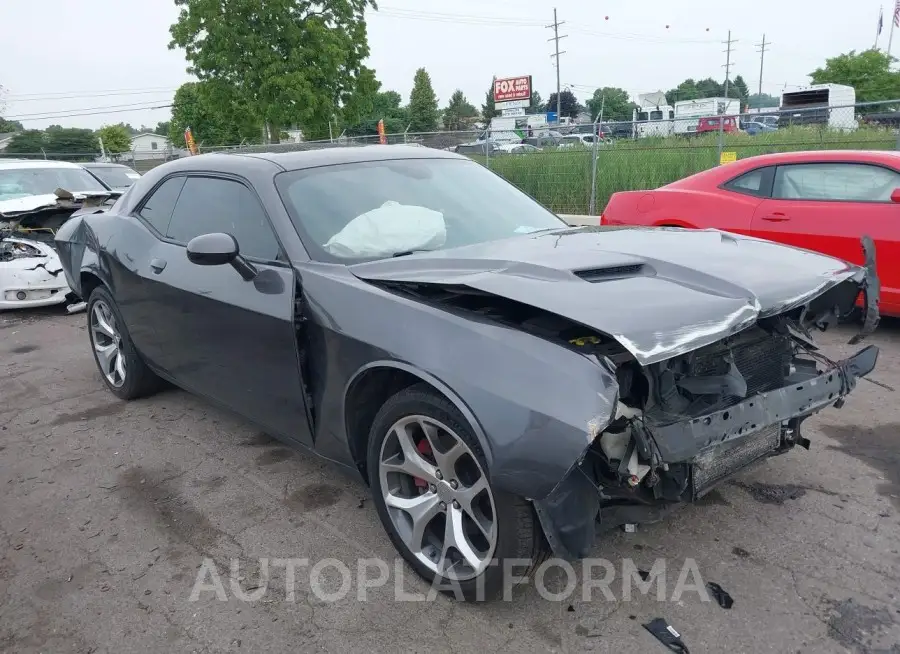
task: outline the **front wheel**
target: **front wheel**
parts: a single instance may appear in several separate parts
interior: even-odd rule
[[[448,400],[425,385],[418,385],[401,391],[388,400],[376,416],[370,432],[368,455],[368,472],[379,517],[396,548],[417,573],[439,590],[473,601],[494,599],[504,588],[504,574],[510,572],[503,561],[515,559],[524,564],[525,577],[547,556],[546,544],[532,505],[522,498],[493,490],[489,479],[484,454],[467,421]]]
[[[159,388],[160,380],[146,365],[134,347],[114,300],[108,290],[102,286],[98,286],[91,294],[87,304],[88,329],[93,355],[104,382],[108,389],[119,398],[129,400],[151,394]]]

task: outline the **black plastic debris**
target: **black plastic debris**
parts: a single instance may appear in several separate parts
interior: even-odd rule
[[[688,648],[681,639],[681,635],[670,625],[662,618],[656,618],[650,622],[642,625],[648,631],[661,643],[670,651],[680,654],[691,654]]]
[[[707,582],[707,586],[720,607],[724,609],[731,609],[734,603],[733,599],[728,592],[723,589],[720,585],[714,582]]]

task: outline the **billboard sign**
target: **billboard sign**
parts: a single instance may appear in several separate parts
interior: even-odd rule
[[[504,78],[495,80],[493,94],[495,103],[501,103],[518,100],[530,100],[532,89],[532,81],[531,76],[519,76],[521,77]]]

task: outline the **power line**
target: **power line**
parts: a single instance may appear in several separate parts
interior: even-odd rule
[[[453,14],[394,8],[381,5],[378,10],[370,15],[378,17],[396,18],[473,25],[516,27],[540,27],[544,24],[540,20],[531,18],[516,18],[480,15]],[[640,41],[663,43],[685,43],[708,44],[717,43],[716,38],[701,39],[621,32],[611,32],[587,29],[579,27],[572,27],[570,31],[582,34],[619,40]]]
[[[150,104],[147,100],[139,103],[135,103],[74,108],[59,110],[39,112],[9,116],[5,117],[8,119],[37,119],[41,117],[49,118],[53,118],[55,114],[66,114],[74,112],[117,109],[133,107],[142,107]],[[161,100],[153,102],[150,106],[156,106]]]
[[[87,111],[83,112],[44,116],[36,115],[28,117],[13,116],[6,118],[10,120],[16,119],[21,120],[49,120],[53,119],[85,116],[111,114],[123,113],[139,111],[163,109],[172,107],[174,105],[170,104],[139,106],[131,107],[133,108],[93,111]]]
[[[759,91],[759,95],[762,95],[763,79],[764,59],[767,46],[771,46],[771,42],[767,44],[765,34],[763,34],[762,41],[761,43],[755,46],[759,48],[760,58]]]
[[[18,102],[27,99],[49,99],[60,96],[81,97],[99,97],[105,94],[112,95],[122,95],[169,91],[178,89],[176,87],[166,86],[164,87],[143,87],[124,89],[110,89],[91,91],[78,90],[30,93],[7,93],[5,97]]]
[[[139,91],[125,92],[103,93],[86,94],[55,96],[47,96],[23,98],[10,98],[10,102],[14,104],[30,102],[54,102],[58,100],[81,99],[89,99],[105,97],[111,97],[133,95],[154,95],[171,94],[176,88],[157,91]]]
[[[560,52],[559,47],[559,40],[568,36],[566,35],[559,36],[558,28],[565,22],[559,22],[557,16],[557,10],[555,7],[553,11],[554,19],[553,25],[545,26],[549,29],[553,29],[555,35],[547,41],[554,41],[555,47],[555,54],[550,56],[554,59],[556,70],[557,113],[557,123],[561,118],[561,96],[560,73],[560,55],[566,51]]]

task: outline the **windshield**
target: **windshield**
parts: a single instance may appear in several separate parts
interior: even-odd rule
[[[462,159],[403,159],[346,164],[282,173],[277,176],[276,185],[283,201],[312,258],[320,261],[343,262],[387,257],[401,252],[450,248],[506,238],[539,230],[562,228],[568,226],[554,214],[501,178],[474,161]]]
[[[89,171],[104,183],[111,188],[126,188],[131,186],[136,180],[140,178],[140,174],[130,168],[113,166],[103,167],[92,166]]]
[[[52,194],[59,188],[74,192],[100,192],[108,190],[84,169],[78,168],[58,168],[54,167],[42,168],[29,167],[14,169],[0,169],[0,201],[9,200],[38,195],[45,195]]]

